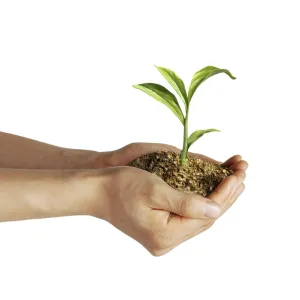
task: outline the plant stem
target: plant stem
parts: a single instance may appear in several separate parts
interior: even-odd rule
[[[181,166],[187,164],[187,156],[188,134],[188,123],[189,109],[189,105],[187,105],[186,112],[186,114],[184,124],[184,131],[183,142],[183,146],[181,154],[181,158],[180,162]]]

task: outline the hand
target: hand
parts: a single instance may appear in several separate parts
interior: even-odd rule
[[[179,154],[181,150],[173,146],[167,144],[153,143],[132,143],[117,150],[105,153],[106,157],[105,159],[106,163],[105,167],[125,166],[135,159],[144,155],[158,151],[173,151]],[[194,153],[189,152],[189,156],[190,155],[198,157],[203,160],[222,165],[231,169],[234,171],[243,171],[245,172],[248,166],[248,163],[242,159],[241,155],[235,155],[233,156],[223,163],[215,160],[211,158],[200,154]],[[240,189],[243,191],[244,187],[242,182]]]
[[[167,144],[153,143],[133,143],[114,151],[102,153],[99,154],[104,154],[100,157],[99,162],[101,159],[102,163],[105,159],[105,167],[125,166],[135,159],[144,155],[158,151],[172,151],[178,153],[180,153],[181,150],[173,146]],[[234,166],[238,162],[242,160],[241,155],[235,155],[226,161],[223,165],[229,167]],[[189,154],[200,158],[203,160],[209,161],[215,163],[220,164],[222,163],[203,155],[189,152]],[[239,167],[246,170],[247,163],[245,162],[239,165]],[[102,167],[101,163],[99,167]]]
[[[103,202],[98,199],[94,202],[92,215],[103,218],[119,229],[139,242],[155,256],[159,256],[165,254],[178,245],[212,226],[218,217],[224,213],[237,199],[244,189],[245,170],[247,167],[247,163],[242,161],[240,157],[236,156],[226,162],[226,165],[230,167],[234,170],[234,174],[228,177],[219,185],[215,191],[206,198],[192,194],[182,193],[170,187],[157,176],[136,168],[128,167],[118,167],[103,169],[105,181],[100,187]],[[170,219],[170,213],[175,214]]]

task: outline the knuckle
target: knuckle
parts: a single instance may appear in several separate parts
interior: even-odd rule
[[[161,202],[159,201],[161,196],[161,188],[160,184],[153,183],[146,188],[148,189],[144,189],[144,195],[143,195],[146,199],[147,202],[153,204]]]
[[[152,237],[152,245],[153,249],[158,250],[163,250],[166,246],[162,238],[156,234]]]
[[[151,227],[151,231],[155,232],[159,232],[162,234],[167,235],[168,233],[167,221],[169,214],[168,212],[164,212],[160,211],[158,212],[154,212],[150,217],[149,223]]]
[[[155,188],[153,185],[149,185],[149,186],[146,187],[148,188],[142,189],[142,192],[143,199],[144,197],[147,202],[153,202],[151,201],[154,197],[155,193],[156,193]]]
[[[155,253],[159,253],[163,252],[172,247],[172,242],[169,238],[165,231],[161,231],[159,232],[152,232],[150,235],[150,244],[149,251],[151,251]]]
[[[126,154],[130,153],[134,153],[138,150],[139,144],[137,143],[131,143],[127,145],[117,150],[119,151],[117,151],[120,155],[120,153],[124,155],[124,153]]]
[[[138,143],[134,142],[135,143],[131,143],[126,146],[127,148],[132,149],[133,147],[133,149],[137,147]]]
[[[151,252],[149,253],[155,257],[159,257],[160,256],[159,253],[161,253],[157,250],[152,249],[148,249],[149,252]]]
[[[189,214],[191,206],[192,196],[192,194],[187,194],[183,195],[180,201],[180,207],[179,211],[182,216]]]
[[[129,152],[133,152],[134,153],[138,151],[140,148],[141,150],[141,143],[133,142],[135,143],[131,143],[126,146],[125,145],[125,149]]]
[[[153,255],[155,257],[159,257],[168,253],[170,250],[158,250],[148,249],[151,255]]]

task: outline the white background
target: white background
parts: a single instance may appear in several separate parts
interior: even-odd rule
[[[188,85],[194,72],[207,65],[227,68],[238,78],[234,82],[225,75],[219,75],[207,81],[195,94],[191,109],[190,130],[218,127],[222,132],[209,134],[194,145],[192,150],[223,160],[236,153],[242,154],[249,163],[246,191],[232,209],[217,222],[213,228],[178,247],[167,255],[157,258],[153,257],[139,244],[103,221],[86,217],[73,217],[0,224],[0,299],[223,299],[299,299],[299,237],[300,225],[299,218],[300,198],[298,193],[299,171],[299,52],[299,15],[296,1],[132,1],[16,1],[0,1],[0,130],[67,147],[104,151],[114,149],[135,141],[161,142],[181,146],[182,127],[175,116],[165,107],[141,92],[132,88],[132,84],[151,81],[166,84],[153,65],[168,67],[176,71]]]

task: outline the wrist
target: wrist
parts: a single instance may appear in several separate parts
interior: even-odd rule
[[[81,170],[76,172],[74,180],[74,184],[76,187],[78,214],[83,215],[88,215],[103,219],[105,219],[108,211],[108,193],[109,181],[110,179],[108,174],[107,169],[93,169],[91,170]]]
[[[72,169],[97,169],[101,168],[110,167],[112,163],[111,164],[112,158],[112,152],[100,152],[87,150],[69,149],[61,149],[60,154],[64,162],[65,168]]]
[[[28,192],[28,197],[25,197],[26,206],[28,206],[30,211],[34,214],[33,218],[55,217],[81,215],[94,215],[96,208],[99,213],[99,217],[105,214],[104,203],[104,199],[101,195],[105,189],[105,176],[102,175],[102,169],[96,169],[94,170],[67,170],[37,171],[40,173],[35,175],[35,171],[31,171],[32,175],[29,177],[34,177],[36,188]],[[31,183],[31,179],[29,178],[28,182]]]

